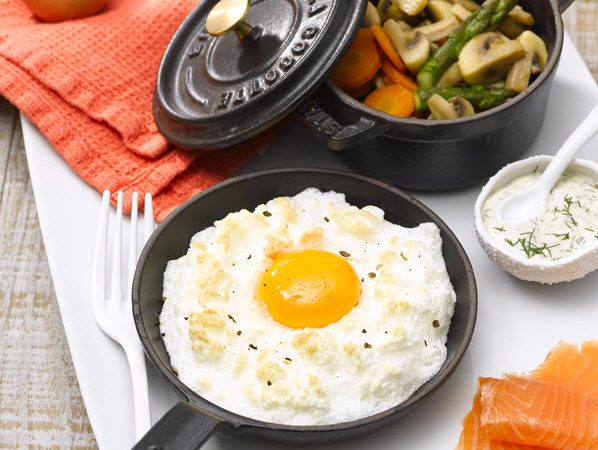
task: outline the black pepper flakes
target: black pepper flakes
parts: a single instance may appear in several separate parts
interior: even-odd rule
[[[250,260],[252,257],[252,255],[249,255],[247,258],[247,260]]]
[[[365,333],[363,334],[367,333],[367,330],[366,329],[362,329],[362,333]]]
[[[249,348],[255,350],[257,350],[257,346],[253,345],[254,344],[249,344]]]
[[[425,346],[427,347],[428,345],[427,341],[424,339],[424,341],[423,341]]]
[[[236,323],[236,321],[232,315],[228,314],[227,313],[228,318],[234,322],[232,323]]]
[[[360,281],[363,283],[364,282],[364,278],[363,277]]]
[[[328,217],[324,217],[324,221],[327,222],[329,222],[330,221]]]
[[[165,333],[161,333],[161,336],[164,337],[165,335]]]
[[[267,382],[268,387],[269,386],[273,385],[272,384],[272,383],[269,379]]]
[[[350,253],[349,253],[345,251],[341,250],[340,252],[339,250],[339,254],[344,257],[349,257],[351,256]]]
[[[292,359],[288,357],[285,357],[284,359],[289,362],[292,362]]]
[[[405,256],[403,252],[400,253],[401,258],[405,261],[408,261],[407,257]]]
[[[433,320],[432,324],[434,328],[438,328],[440,325],[439,321],[437,320]]]
[[[364,344],[364,348],[368,349],[372,348],[371,344],[370,344],[366,342]]]
[[[184,316],[184,320],[186,320],[186,321],[190,318],[186,316],[185,318]]]
[[[368,275],[368,276],[370,279],[374,279],[376,277],[376,273],[372,272],[371,271]]]
[[[263,211],[263,215],[266,217],[270,217],[273,215],[268,211]]]
[[[239,332],[238,330],[236,334],[238,335],[236,336],[240,336],[242,333],[242,332],[240,329]]]

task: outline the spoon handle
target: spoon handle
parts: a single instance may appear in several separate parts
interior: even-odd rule
[[[539,182],[552,188],[572,160],[579,149],[591,138],[598,132],[598,103],[584,120],[568,138],[557,153],[543,174]]]

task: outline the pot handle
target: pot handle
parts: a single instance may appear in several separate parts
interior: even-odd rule
[[[169,410],[141,439],[133,448],[133,450],[197,450],[204,444],[219,426],[223,424],[222,420],[208,413],[199,410],[185,402],[180,402]]]
[[[320,106],[316,99],[312,98],[302,104],[297,110],[306,124],[311,128],[313,134],[330,149],[335,150],[341,150],[358,145],[374,138],[381,134],[385,130],[386,126],[375,119],[370,117],[361,116],[357,122],[349,124],[342,124],[334,118]]]
[[[574,0],[558,0],[559,7],[559,11],[562,13],[564,13],[568,7],[572,4]]]

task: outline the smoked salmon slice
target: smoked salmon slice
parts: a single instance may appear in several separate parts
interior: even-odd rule
[[[553,349],[542,364],[535,370],[524,376],[507,375],[504,379],[480,379],[480,390],[474,397],[472,409],[463,420],[463,429],[456,450],[598,450],[598,341],[583,342],[580,350],[577,345],[562,343]]]
[[[580,350],[577,345],[562,343],[553,349],[542,364],[534,371],[528,375],[529,378],[559,383],[579,390],[583,390],[592,393],[598,393],[598,341],[589,341],[583,343]]]
[[[574,389],[566,385],[520,377],[508,376],[502,379],[486,378],[480,379],[480,427],[484,434],[490,438],[518,444],[535,445],[550,449],[583,450],[598,450],[598,396]]]
[[[480,396],[479,391],[475,396],[473,402],[472,410],[467,414],[463,420],[463,429],[456,450],[544,450],[542,448],[501,441],[492,439],[482,433],[480,427],[480,415],[481,411]]]

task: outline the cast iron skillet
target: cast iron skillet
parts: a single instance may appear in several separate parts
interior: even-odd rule
[[[341,150],[337,156],[347,163],[352,170],[404,188],[422,190],[439,190],[460,188],[485,180],[506,164],[519,158],[533,143],[543,122],[550,91],[562,50],[564,33],[561,14],[574,0],[520,0],[520,4],[537,20],[533,30],[545,40],[549,51],[549,58],[543,71],[524,92],[499,107],[465,118],[451,120],[433,121],[411,118],[398,118],[373,109],[347,95],[330,82],[324,83],[309,100],[298,109],[298,115],[316,138],[333,150]]]
[[[183,450],[199,448],[214,431],[253,435],[289,443],[305,443],[326,442],[348,438],[376,430],[407,414],[420,405],[449,378],[459,363],[470,341],[475,326],[477,307],[477,292],[473,270],[466,254],[454,234],[440,218],[418,201],[398,189],[378,181],[345,172],[313,169],[286,169],[254,173],[229,180],[195,196],[177,209],[153,233],[143,251],[137,267],[133,284],[133,313],[138,332],[147,353],[162,375],[185,399],[172,408],[136,445],[135,449],[170,449]],[[258,421],[235,414],[207,401],[186,387],[173,372],[159,331],[158,320],[162,305],[163,274],[167,262],[186,254],[191,236],[231,212],[245,208],[251,210],[274,197],[294,195],[308,187],[345,193],[348,202],[360,207],[372,204],[384,209],[387,220],[408,227],[431,221],[437,224],[441,231],[443,242],[443,253],[451,280],[458,297],[447,341],[448,357],[438,374],[424,385],[408,400],[376,415],[355,421],[324,426],[288,426]]]

